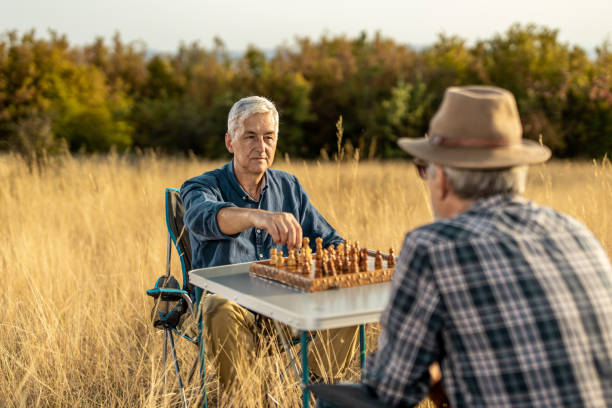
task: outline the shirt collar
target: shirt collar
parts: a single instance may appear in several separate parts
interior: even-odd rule
[[[468,212],[476,212],[485,211],[491,208],[503,206],[514,203],[518,204],[526,203],[526,200],[522,197],[512,194],[497,194],[491,196],[479,199],[476,201],[469,207]]]
[[[225,165],[226,172],[228,173],[228,178],[232,186],[237,193],[244,199],[248,198],[253,201],[257,202],[258,200],[253,199],[242,187],[238,181],[235,175],[234,168],[234,163],[233,158],[230,162]],[[267,180],[269,172],[267,168],[261,182],[260,201],[264,192],[267,188]]]

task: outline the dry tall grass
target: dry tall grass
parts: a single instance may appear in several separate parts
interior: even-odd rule
[[[149,319],[151,300],[143,293],[164,270],[165,254],[165,234],[162,193],[165,186],[179,186],[186,179],[221,164],[194,160],[155,157],[154,153],[134,156],[111,155],[84,159],[67,157],[41,174],[28,172],[25,164],[14,156],[0,156],[0,263],[2,274],[0,281],[0,406],[82,406],[153,407],[173,404],[174,383],[170,380],[166,396],[159,396],[161,335],[151,327]],[[371,247],[399,247],[405,231],[432,220],[425,188],[408,162],[316,163],[291,163],[280,160],[275,167],[292,172],[300,178],[315,205],[344,236]],[[538,202],[571,214],[588,225],[601,240],[608,253],[612,253],[612,167],[608,164],[575,163],[563,162],[532,168],[527,196]],[[300,392],[292,377],[280,378],[278,368],[285,363],[285,355],[276,353],[271,357],[260,357],[254,366],[240,371],[252,387],[232,396],[217,396],[214,379],[209,383],[211,398],[221,406],[259,406],[262,399],[261,390],[264,386],[281,407],[299,405]],[[196,354],[192,345],[180,355],[184,364]],[[359,377],[356,360],[345,379],[355,380]],[[369,328],[369,349],[374,347],[376,328]]]

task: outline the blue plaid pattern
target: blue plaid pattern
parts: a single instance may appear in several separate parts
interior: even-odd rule
[[[518,197],[499,195],[477,201],[469,210],[451,219],[440,220],[407,233],[398,261],[390,302],[381,319],[382,330],[377,351],[368,361],[363,382],[374,389],[381,400],[390,405],[414,405],[426,396],[429,386],[428,366],[437,360],[441,363],[444,387],[452,407],[612,407],[612,269],[606,253],[590,231],[572,218]]]

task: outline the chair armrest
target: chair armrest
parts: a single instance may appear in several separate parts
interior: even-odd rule
[[[314,384],[306,387],[306,389],[313,393],[315,397],[331,403],[335,406],[339,407],[364,408],[385,408],[386,406],[371,393],[365,385],[359,384],[341,384],[337,385],[321,384]]]

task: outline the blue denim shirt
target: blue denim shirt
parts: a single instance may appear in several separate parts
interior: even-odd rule
[[[304,237],[310,237],[310,245],[314,252],[316,236],[323,238],[323,246],[336,245],[344,240],[311,203],[307,194],[295,176],[279,170],[271,169],[266,170],[266,183],[261,192],[259,201],[252,200],[237,181],[233,169],[233,161],[221,167],[188,180],[181,186],[180,193],[185,209],[184,222],[189,232],[192,249],[192,269],[230,264],[269,258],[270,248],[276,248],[288,254],[286,245],[276,245],[267,231],[251,228],[234,235],[226,235],[220,231],[216,217],[219,210],[231,206],[266,210],[276,212],[287,212],[293,214],[302,227]]]

